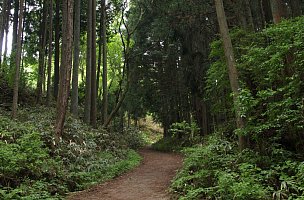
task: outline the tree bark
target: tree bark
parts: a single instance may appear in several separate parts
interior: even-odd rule
[[[15,67],[15,72],[14,85],[13,96],[12,113],[12,117],[14,120],[17,116],[18,102],[19,84],[19,77],[21,58],[22,45],[21,43],[22,39],[22,35],[23,27],[22,29],[23,21],[24,0],[20,0],[19,4],[20,6],[19,20],[18,26],[17,43]]]
[[[14,9],[13,24],[13,35],[12,48],[12,52],[16,51],[17,43],[18,27],[18,21],[19,5],[19,1],[17,0],[14,3]]]
[[[72,87],[71,106],[71,113],[76,117],[78,117],[78,80],[79,64],[80,44],[80,8],[81,4],[80,0],[75,0],[75,11],[74,30],[74,57],[73,68]]]
[[[235,108],[236,122],[237,128],[240,129],[244,128],[244,122],[240,115],[240,109],[237,102],[238,102],[239,90],[238,76],[238,72],[236,68],[236,64],[234,56],[232,43],[229,35],[229,31],[226,18],[223,4],[222,0],[215,0],[216,9],[219,26],[221,35],[223,41],[226,60],[227,60],[229,77],[231,87],[233,94],[233,99]],[[246,137],[241,135],[239,135],[239,147],[241,151],[247,147],[246,141]]]
[[[96,123],[97,117],[97,106],[96,108],[97,100],[97,94],[96,75],[96,0],[92,0],[92,51],[91,56],[92,54],[91,60],[92,58],[91,65],[92,69],[91,80],[91,117],[90,115],[91,120],[91,124],[95,129],[97,126],[97,121]]]
[[[51,79],[52,61],[52,46],[53,28],[53,0],[50,0],[49,5],[49,39],[48,56],[48,63],[47,76],[48,74],[47,83],[47,100],[46,102],[48,107],[50,105],[51,99]]]
[[[7,15],[9,15],[9,11],[8,6],[9,8],[8,4],[9,4],[8,0],[4,0],[3,3],[2,7],[2,11],[0,15],[0,67],[1,69],[2,57],[2,50],[4,35],[6,27],[6,24],[8,19]]]
[[[276,24],[280,22],[283,19],[281,18],[286,18],[287,16],[287,7],[284,2],[283,0],[270,0],[272,13],[273,18],[273,22]]]
[[[92,9],[93,5],[92,4],[92,0],[89,0],[88,3],[87,22],[87,49],[86,68],[86,76],[85,95],[85,99],[84,118],[84,122],[88,124],[90,124],[91,106],[91,87],[92,61]]]
[[[102,16],[103,20],[102,27],[103,31],[102,31],[103,49],[103,89],[103,122],[108,125],[109,122],[108,117],[108,95],[107,76],[107,70],[108,72],[107,65],[107,47],[106,28],[106,4],[105,0],[102,0]]]
[[[97,72],[96,87],[97,85],[96,91],[97,89],[96,94],[98,94],[99,88],[100,79],[101,69],[102,52],[103,45],[102,47],[103,39],[102,41],[103,33],[103,18],[102,14],[100,16],[100,30],[99,28],[100,37],[98,43],[98,51]],[[103,8],[101,5],[100,10],[100,14],[101,12],[102,13]],[[99,93],[98,97],[99,99],[102,92],[100,92],[100,95]]]
[[[300,0],[290,0],[290,4],[292,13],[292,17],[297,17],[302,15],[301,2]]]
[[[248,30],[254,31],[255,29],[253,20],[252,11],[249,1],[250,0],[244,0],[245,7],[246,13],[247,24]]]
[[[59,59],[60,53],[60,0],[56,0],[56,7],[55,24],[55,54],[54,71],[54,94],[53,94],[55,99],[57,99],[58,94],[59,78],[59,73],[60,57]]]
[[[73,0],[62,0],[62,9],[63,17],[62,26],[62,30],[64,30],[62,37],[62,39],[61,65],[60,72],[59,87],[57,103],[57,111],[55,128],[56,140],[57,143],[62,134],[63,130],[68,100],[70,84],[72,64],[72,57],[73,35]]]
[[[46,26],[47,20],[47,5],[46,1],[44,1],[43,6],[43,18],[40,25],[40,39],[39,46],[40,44],[39,53],[39,63],[38,72],[37,89],[36,96],[37,94],[36,101],[37,103],[41,103],[43,88],[43,83],[45,71],[45,54],[46,38],[47,30]]]

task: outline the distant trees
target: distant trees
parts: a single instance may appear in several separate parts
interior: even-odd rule
[[[233,70],[230,74],[232,87],[221,90],[218,95],[226,98],[217,99],[215,103],[211,101],[209,92],[210,84],[208,79],[210,66],[214,63],[210,44],[217,39],[218,27],[214,1],[209,0],[202,4],[199,0],[190,1],[176,0],[163,1],[159,0],[150,1],[142,0],[135,1],[111,0],[107,2],[92,0],[86,2],[79,0],[71,2],[75,8],[73,12],[73,25],[72,29],[73,45],[68,53],[66,47],[70,41],[64,41],[63,36],[67,31],[62,29],[64,5],[61,1],[32,0],[29,4],[30,8],[23,17],[23,35],[22,39],[23,53],[19,62],[17,58],[17,41],[19,17],[21,7],[20,2],[3,0],[0,16],[0,43],[4,41],[4,33],[8,31],[8,24],[13,24],[13,44],[11,58],[1,70],[10,83],[14,83],[12,66],[20,63],[20,80],[21,88],[36,88],[36,102],[41,104],[52,105],[52,99],[58,100],[60,90],[60,98],[57,103],[59,112],[66,112],[68,99],[71,95],[71,113],[93,127],[102,126],[106,128],[119,121],[123,121],[126,117],[136,120],[147,112],[152,113],[158,121],[162,123],[166,137],[170,135],[169,130],[172,123],[185,121],[191,124],[194,120],[199,127],[201,135],[210,134],[218,125],[232,121],[237,121],[238,127],[242,127],[242,121],[238,114],[233,116],[227,109],[237,101],[228,96],[232,92],[236,95],[239,87],[244,83],[238,83],[236,74]],[[303,4],[300,0],[290,1],[275,0],[253,1],[237,1],[224,1],[225,12],[227,28],[231,30],[242,29],[247,33],[260,33],[269,23],[278,23],[282,19],[301,15],[303,10]],[[233,52],[229,41],[226,45],[226,58],[237,57],[246,50]],[[73,70],[71,93],[69,83],[70,63],[73,63]],[[214,108],[220,100],[225,109],[214,112]],[[238,70],[238,60],[229,64],[230,69]],[[288,54],[286,62],[292,62],[293,56]],[[13,16],[9,18],[11,9],[15,9]],[[115,116],[120,113],[120,119],[116,121]],[[62,132],[62,125],[60,125],[57,132]],[[71,62],[69,55],[72,51],[73,57]],[[59,66],[68,66],[67,70]],[[223,34],[223,24],[220,29]],[[97,8],[100,12],[96,13]],[[83,105],[84,110],[80,109]]]
[[[229,41],[228,32],[224,35],[226,59],[229,63],[229,73],[225,71],[226,75],[221,74],[217,77],[212,77],[212,83],[208,82],[211,75],[215,75],[214,70],[223,70],[228,68],[221,68],[223,64],[215,61],[225,55],[221,50],[222,46],[217,46],[219,52],[215,52],[212,41],[217,39],[218,27],[214,1],[207,1],[203,3],[196,1],[170,1],[137,1],[131,8],[130,16],[128,20],[130,24],[135,23],[140,9],[143,14],[139,22],[139,27],[132,38],[134,42],[132,57],[131,71],[134,70],[134,76],[130,86],[130,90],[143,98],[135,101],[132,93],[125,98],[133,100],[135,104],[127,102],[127,108],[133,118],[136,118],[141,111],[149,110],[163,125],[165,136],[170,136],[169,129],[172,123],[185,121],[189,123],[195,121],[199,127],[201,135],[205,135],[221,127],[236,121],[235,126],[228,127],[241,133],[245,123],[242,109],[239,105],[238,94],[241,90],[243,82],[238,82],[238,77],[244,77],[244,74],[237,74],[238,60],[233,61],[233,57],[238,57],[247,50],[235,47],[238,51],[234,52],[235,50]],[[274,22],[275,15],[279,12],[281,18],[287,18],[304,9],[299,1],[284,1],[283,9],[287,9],[287,14],[281,11],[273,12],[272,6],[280,1],[224,1],[226,19],[220,18],[222,22],[227,21],[226,29],[231,28],[233,36],[238,29],[250,34],[261,32],[267,25]],[[210,85],[221,88],[221,90],[212,92],[217,94],[217,98],[213,99],[213,95],[210,95]],[[240,134],[240,149],[246,147],[247,139]],[[218,64],[216,69],[209,70],[214,63]],[[254,88],[255,82],[247,80]],[[231,84],[230,88],[221,86]],[[223,22],[220,29],[223,33]],[[233,104],[235,109],[230,113]],[[296,3],[298,6],[291,5]],[[235,95],[230,96],[231,92]],[[228,76],[230,74],[230,82]]]

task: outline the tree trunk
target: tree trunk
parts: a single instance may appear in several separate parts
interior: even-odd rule
[[[290,0],[290,4],[292,13],[292,17],[297,17],[302,15],[301,2],[300,0]]]
[[[73,68],[72,87],[71,106],[71,113],[76,117],[78,117],[78,78],[79,64],[80,44],[80,8],[81,4],[80,0],[75,0],[75,11],[74,30],[74,57]]]
[[[68,101],[71,74],[72,64],[72,57],[73,35],[73,0],[63,0],[62,3],[63,18],[62,25],[63,34],[62,37],[62,42],[61,63],[60,74],[59,87],[57,103],[57,111],[55,128],[56,140],[57,143],[62,134],[63,130],[66,112]]]
[[[91,60],[92,58],[91,65],[92,69],[91,74],[91,118],[91,124],[95,129],[97,126],[97,121],[96,123],[97,117],[97,106],[96,108],[97,100],[97,96],[96,91],[97,93],[96,76],[96,0],[92,0],[92,51],[91,56],[92,54]]]
[[[270,0],[272,13],[273,18],[273,22],[276,24],[280,22],[282,18],[286,18],[287,16],[287,7],[284,2],[283,0]]]
[[[106,28],[106,4],[105,0],[102,0],[102,15],[103,21],[102,26],[103,32],[102,30],[103,48],[103,120],[104,124],[108,124],[110,122],[106,122],[108,121],[108,95],[107,76],[107,47]]]
[[[228,66],[229,78],[231,87],[233,94],[233,98],[234,104],[236,111],[235,110],[237,128],[240,129],[244,128],[244,122],[240,115],[240,109],[237,103],[238,101],[239,92],[238,73],[236,68],[236,64],[234,56],[232,44],[231,39],[229,35],[229,32],[226,18],[223,4],[222,0],[215,0],[216,9],[219,26],[224,46],[225,55],[227,62]],[[247,137],[239,135],[239,146],[240,150],[242,150],[247,147],[246,138]]]
[[[14,9],[13,24],[13,35],[12,48],[12,52],[16,51],[17,43],[18,27],[18,21],[19,5],[19,1],[17,0],[15,1],[14,2]]]
[[[4,47],[3,60],[3,64],[4,62],[7,66],[7,58],[8,42],[8,37],[9,27],[10,15],[11,5],[11,1],[9,0],[7,15],[6,22],[4,26],[6,27],[4,27],[5,31],[5,43]],[[4,71],[4,69],[1,70]]]
[[[106,120],[103,125],[104,128],[107,128],[110,123],[116,114],[119,110],[125,98],[128,91],[129,85],[129,80],[127,80],[127,84],[125,90],[118,101],[115,107],[110,114],[106,119]]]
[[[48,57],[48,66],[47,73],[48,77],[47,82],[47,106],[51,105],[50,104],[51,98],[51,79],[52,61],[52,46],[53,28],[53,0],[50,0],[49,4],[49,40]]]
[[[60,51],[60,0],[56,0],[56,7],[55,24],[55,54],[54,71],[54,94],[53,94],[55,99],[57,99],[58,94],[59,76],[59,67],[60,63],[59,59]]]
[[[46,26],[47,18],[47,5],[46,1],[44,1],[43,6],[43,18],[40,25],[40,39],[39,46],[40,44],[39,53],[39,64],[38,71],[37,90],[37,94],[36,92],[37,97],[36,101],[37,103],[41,103],[42,95],[45,70],[45,54],[46,38],[47,30]]]
[[[250,0],[244,0],[244,4],[246,12],[247,26],[248,30],[254,31],[255,29],[253,20],[252,11],[249,1]]]
[[[12,117],[14,120],[17,116],[18,102],[19,84],[19,79],[20,65],[21,59],[22,43],[21,45],[22,37],[22,33],[23,27],[22,29],[23,21],[23,14],[24,0],[20,0],[19,4],[20,6],[19,21],[18,26],[17,43],[15,67],[15,72],[14,85],[13,96],[12,113]]]
[[[0,67],[1,69],[2,57],[2,49],[4,36],[6,24],[7,23],[6,21],[8,20],[7,15],[9,15],[8,4],[9,4],[8,0],[4,0],[3,3],[2,7],[2,11],[0,15]]]
[[[92,0],[89,0],[88,3],[87,23],[87,49],[86,68],[86,76],[85,95],[85,102],[84,115],[84,119],[85,123],[90,124],[91,106],[91,77],[92,71],[91,73],[92,67],[92,9],[93,5],[92,4]]]
[[[97,72],[96,87],[97,85],[96,91],[97,89],[96,93],[98,94],[99,88],[100,79],[101,69],[101,63],[102,57],[101,59],[102,53],[102,43],[103,43],[102,39],[103,35],[103,17],[104,16],[100,15],[100,31],[99,29],[100,37],[98,43],[98,59]],[[103,8],[101,5],[100,12],[101,14],[103,9]],[[98,95],[98,99],[99,99],[102,92]]]

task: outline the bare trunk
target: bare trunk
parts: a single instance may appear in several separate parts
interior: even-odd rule
[[[43,6],[43,17],[42,21],[40,25],[40,39],[39,46],[40,44],[39,55],[39,64],[38,71],[37,90],[37,100],[36,98],[37,103],[41,103],[43,88],[44,77],[45,71],[45,55],[46,37],[47,31],[46,27],[47,11],[47,6],[46,1],[44,1]]]
[[[2,11],[0,15],[0,67],[1,69],[2,57],[2,49],[4,36],[6,24],[8,19],[7,15],[9,15],[8,2],[9,4],[8,0],[4,0],[3,3],[2,7]]]
[[[87,49],[86,68],[86,77],[85,96],[85,100],[84,117],[84,121],[88,124],[90,124],[91,106],[91,77],[92,71],[91,73],[92,67],[92,5],[92,0],[89,0],[88,3],[87,23]]]
[[[5,35],[5,44],[3,56],[3,62],[5,62],[6,64],[7,56],[8,40],[9,23],[10,19],[11,2],[10,0],[9,0],[7,0],[8,5],[7,6],[6,17],[5,15],[6,19],[3,21],[5,21],[4,25],[3,29],[4,27]],[[0,63],[1,65],[1,61]]]
[[[96,0],[92,0],[92,43],[92,51],[91,56],[92,54],[91,60],[92,58],[91,65],[92,69],[91,80],[91,124],[95,129],[97,126],[97,121],[96,123],[97,117],[97,106],[96,108],[97,101],[97,97],[96,90],[97,92],[96,79]]]
[[[103,21],[102,25],[103,31],[102,30],[103,48],[103,120],[104,124],[107,124],[106,126],[108,125],[109,121],[108,123],[108,95],[107,76],[107,70],[108,72],[107,65],[107,47],[106,28],[106,4],[105,0],[102,0],[102,13]]]
[[[14,2],[14,8],[13,23],[13,35],[12,48],[12,52],[16,51],[17,43],[18,27],[18,21],[19,5],[19,1],[17,0],[15,1]]]
[[[222,0],[215,0],[216,9],[219,26],[221,35],[223,40],[225,55],[227,61],[229,74],[229,78],[231,87],[233,94],[233,99],[235,108],[236,122],[237,128],[240,129],[244,128],[244,122],[240,115],[240,109],[237,103],[238,101],[239,92],[238,73],[236,68],[236,64],[234,56],[232,44],[231,39],[229,35],[229,31],[226,18],[223,4]],[[242,150],[247,147],[246,141],[246,137],[241,135],[239,135],[239,146],[240,150]]]
[[[60,57],[59,59],[60,53],[60,0],[56,0],[56,7],[55,24],[55,54],[54,71],[54,94],[53,94],[55,99],[57,99],[58,93],[59,77],[59,73]]]
[[[62,10],[63,15],[62,30],[66,30],[63,33],[61,60],[59,87],[57,103],[57,111],[55,128],[56,138],[57,143],[62,134],[63,130],[68,100],[70,84],[72,64],[72,56],[73,34],[73,0],[63,0],[62,2],[63,6]]]
[[[20,0],[19,4],[20,6],[19,21],[18,26],[17,43],[15,67],[14,90],[13,93],[12,116],[12,117],[14,120],[17,116],[18,102],[19,84],[19,76],[21,59],[22,43],[21,45],[22,38],[22,34],[23,16],[24,0]]]
[[[47,83],[47,106],[51,105],[50,104],[51,98],[51,79],[52,61],[52,44],[53,30],[52,25],[53,27],[53,0],[50,0],[49,11],[49,41],[48,58],[48,63],[47,76],[48,74]]]
[[[276,24],[280,22],[282,18],[286,18],[287,16],[287,7],[284,2],[283,0],[270,0],[272,13],[273,18],[273,22]]]
[[[97,89],[96,93],[98,94],[99,88],[100,78],[101,70],[102,50],[102,43],[103,43],[102,39],[103,35],[102,37],[103,29],[102,25],[103,23],[103,17],[101,14],[100,19],[100,28],[99,33],[100,31],[100,37],[98,43],[98,59],[97,72],[96,87],[97,85],[96,91]],[[98,95],[98,99],[100,99],[100,96],[102,92]],[[101,7],[100,13],[102,13],[102,9],[104,8]]]
[[[252,11],[249,1],[250,0],[246,0],[244,1],[246,13],[247,25],[248,29],[252,31],[254,31],[254,29],[255,29],[253,20]]]
[[[75,12],[74,31],[74,57],[73,68],[72,87],[71,106],[71,113],[76,117],[78,117],[78,80],[79,64],[80,44],[80,0],[75,0]]]

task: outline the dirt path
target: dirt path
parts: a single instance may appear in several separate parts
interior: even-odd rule
[[[180,155],[165,153],[158,152],[151,150],[146,149],[139,152],[143,157],[143,161],[141,165],[132,171],[113,180],[92,188],[86,191],[80,192],[68,197],[68,200],[166,200],[171,199],[167,191],[171,181],[175,175],[177,169],[181,167],[182,163],[182,159]]]

